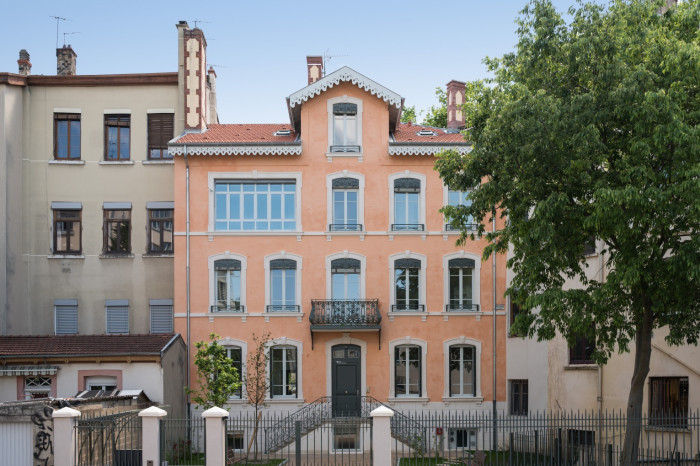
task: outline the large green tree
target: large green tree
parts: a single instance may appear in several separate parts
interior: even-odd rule
[[[568,23],[547,0],[532,0],[521,13],[519,22],[517,49],[499,59],[485,59],[493,78],[467,85],[467,137],[474,145],[468,157],[449,151],[439,158],[436,167],[447,184],[455,189],[472,189],[472,205],[444,209],[455,226],[470,224],[469,215],[481,224],[478,231],[492,241],[484,256],[514,248],[508,263],[515,275],[508,293],[536,311],[519,318],[515,329],[549,340],[559,331],[571,342],[580,335],[596,340],[594,359],[603,365],[613,352],[634,351],[634,364],[628,399],[628,423],[623,449],[623,464],[635,464],[638,452],[644,383],[649,371],[652,333],[655,328],[668,327],[668,344],[697,344],[700,330],[700,44],[700,7],[697,1],[685,1],[665,12],[652,0],[615,0],[605,7],[585,2],[569,10]],[[598,274],[587,274],[582,248],[589,238],[599,239],[609,271],[603,281]],[[504,227],[491,234],[485,227],[496,213],[507,218]],[[573,290],[564,286],[567,279],[576,279],[581,285]]]

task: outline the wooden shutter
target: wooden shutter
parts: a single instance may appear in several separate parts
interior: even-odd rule
[[[168,142],[174,137],[174,119],[172,113],[152,113],[148,115],[148,149],[166,149]]]

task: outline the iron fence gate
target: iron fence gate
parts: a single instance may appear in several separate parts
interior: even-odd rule
[[[75,466],[141,466],[142,460],[142,428],[140,419],[137,411],[126,412],[88,418],[81,418],[76,421],[75,427]]]

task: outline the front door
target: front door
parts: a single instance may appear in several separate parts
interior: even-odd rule
[[[355,345],[337,345],[332,347],[332,405],[334,417],[351,417],[360,416],[360,388],[361,351],[359,346]]]

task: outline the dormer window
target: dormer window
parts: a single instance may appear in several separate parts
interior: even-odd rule
[[[277,131],[273,134],[276,136],[288,136],[291,134],[291,130],[289,129],[282,129]]]
[[[331,161],[332,157],[355,156],[362,160],[362,100],[346,96],[328,99],[328,151],[327,155]]]
[[[438,134],[435,132],[430,130],[424,129],[421,130],[416,133],[416,134],[420,136],[435,136]]]

